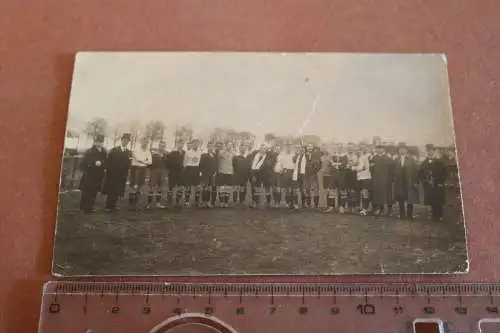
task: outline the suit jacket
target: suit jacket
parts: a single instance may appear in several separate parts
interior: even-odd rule
[[[128,175],[131,164],[132,152],[127,148],[123,149],[122,147],[116,147],[111,149],[109,153],[105,164],[106,168],[106,173],[104,185],[104,193],[110,195],[123,196]]]
[[[424,192],[424,204],[429,205],[443,205],[446,201],[445,184],[448,174],[445,163],[440,159],[431,159],[427,158],[421,163],[419,175],[421,180],[422,180]]]
[[[419,181],[418,172],[418,166],[415,160],[408,156],[406,156],[403,165],[401,165],[401,160],[399,156],[395,161],[394,180],[394,190],[396,198],[402,199],[406,199],[410,204],[419,204],[418,185]]]

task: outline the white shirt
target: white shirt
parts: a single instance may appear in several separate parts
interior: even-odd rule
[[[371,179],[370,164],[368,155],[361,155],[358,160],[358,165],[356,169],[357,171],[357,179],[360,180],[364,180]]]
[[[185,150],[184,161],[184,166],[199,166],[199,165],[201,158],[202,152],[199,150],[196,151],[192,150],[187,150],[186,152]]]
[[[132,160],[132,166],[141,166],[143,167],[151,165],[152,161],[152,156],[150,151],[148,150],[145,151],[140,148],[136,149],[133,153]]]
[[[233,166],[233,155],[231,152],[223,150],[219,152],[219,172],[224,174],[228,174],[232,175],[234,173]]]
[[[405,156],[401,156],[400,159],[400,164],[402,168],[404,165]]]
[[[282,152],[278,157],[278,158],[274,171],[276,172],[280,172],[284,169],[287,169],[292,170],[296,167],[293,161],[293,154],[289,154],[285,152]]]

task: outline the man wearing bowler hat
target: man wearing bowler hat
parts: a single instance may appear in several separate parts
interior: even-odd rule
[[[372,186],[372,202],[374,215],[379,215],[383,213],[387,214],[389,211],[389,206],[392,202],[392,169],[391,171],[393,160],[385,154],[385,147],[376,144],[376,152],[372,159],[372,177],[373,181]]]
[[[105,164],[107,153],[103,147],[104,137],[103,135],[97,135],[91,148],[86,151],[80,164],[79,167],[83,174],[79,187],[81,191],[80,209],[85,213],[89,213],[93,212],[93,209],[97,195],[101,190],[105,172]]]
[[[103,193],[107,195],[106,202],[106,211],[111,212],[117,209],[116,205],[119,198],[124,196],[128,174],[131,164],[132,153],[128,146],[131,140],[131,133],[126,133],[122,135],[120,145],[111,149],[108,155],[106,166],[106,176]]]
[[[399,205],[399,214],[401,219],[413,219],[413,205],[419,203],[418,192],[418,184],[419,182],[417,166],[415,160],[409,156],[406,144],[400,143],[398,145],[399,155],[396,161],[395,167],[394,186],[395,197]]]
[[[422,180],[424,191],[424,204],[431,207],[431,219],[437,221],[442,220],[443,216],[443,207],[446,200],[445,191],[445,183],[447,176],[447,172],[445,164],[442,159],[438,155],[436,149],[432,144],[428,144],[426,147],[427,156],[422,163],[420,169],[420,179]]]

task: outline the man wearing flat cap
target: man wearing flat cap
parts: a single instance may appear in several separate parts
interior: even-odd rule
[[[83,212],[88,213],[94,212],[93,211],[97,195],[101,190],[105,172],[105,164],[107,153],[103,146],[104,139],[104,135],[97,135],[91,148],[86,151],[80,164],[79,168],[83,173],[80,183],[79,188],[81,192],[80,208]]]
[[[401,219],[413,219],[413,205],[419,203],[418,188],[419,179],[416,161],[408,154],[408,150],[405,143],[398,144],[399,155],[396,160],[394,180],[394,190],[396,199],[399,205],[399,214]]]
[[[126,133],[122,135],[120,145],[111,149],[108,155],[106,166],[106,173],[104,187],[104,192],[107,196],[106,201],[106,210],[109,212],[113,211],[117,209],[116,205],[119,198],[124,196],[126,184],[131,163],[132,154],[128,146],[131,140],[131,133]]]
[[[424,192],[424,204],[431,207],[431,219],[437,221],[443,219],[443,207],[446,200],[445,191],[445,186],[444,186],[447,176],[447,170],[444,162],[440,159],[434,146],[430,144],[426,145],[427,156],[422,163],[420,169],[420,178],[423,184]]]

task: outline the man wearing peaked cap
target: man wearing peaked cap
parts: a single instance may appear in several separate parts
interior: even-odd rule
[[[424,204],[431,207],[431,219],[436,221],[443,220],[443,207],[446,201],[446,197],[445,184],[448,174],[446,167],[442,159],[437,157],[436,149],[433,145],[429,144],[426,147],[427,155],[421,165],[419,174],[424,187]]]
[[[79,187],[81,191],[80,209],[86,213],[92,213],[97,194],[101,191],[102,184],[105,172],[105,164],[107,153],[103,147],[104,137],[103,135],[97,135],[91,148],[86,151],[79,167],[83,174],[80,183]]]
[[[124,196],[125,192],[125,188],[129,170],[131,165],[131,160],[132,156],[131,151],[128,147],[131,140],[131,133],[123,133],[121,140],[120,145],[111,149],[108,155],[106,166],[106,176],[104,184],[103,193],[107,195],[106,202],[106,210],[109,212],[113,211],[117,209],[116,205],[119,198]]]

